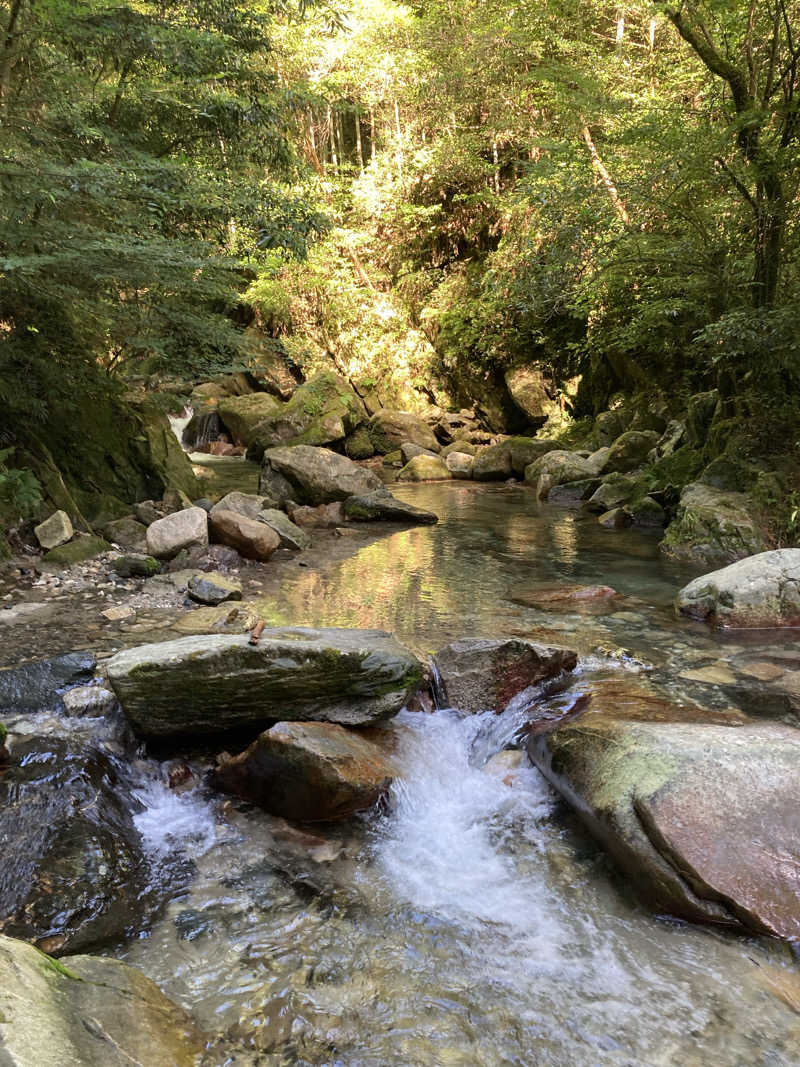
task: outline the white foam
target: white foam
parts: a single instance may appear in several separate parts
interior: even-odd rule
[[[134,816],[134,822],[147,848],[156,855],[163,856],[176,852],[195,858],[204,855],[216,842],[216,825],[211,804],[200,797],[197,791],[179,792],[169,788],[162,780],[151,780],[133,791],[135,798],[144,805],[144,810]]]

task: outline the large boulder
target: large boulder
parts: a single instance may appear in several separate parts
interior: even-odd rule
[[[11,758],[0,777],[0,931],[35,942],[50,954],[60,954],[119,939],[141,929],[146,916],[145,898],[149,874],[133,815],[139,809],[118,768],[105,753],[72,740],[21,736],[11,745]]]
[[[205,510],[199,507],[192,507],[169,515],[152,523],[147,530],[146,542],[148,554],[158,559],[172,559],[183,549],[197,547],[206,548],[209,542],[208,531],[208,516]]]
[[[715,721],[701,709],[666,703],[656,714],[647,701],[622,702],[614,691],[592,700],[588,711],[530,739],[529,753],[540,770],[575,809],[592,833],[606,846],[654,911],[697,921],[726,924],[793,940],[800,938],[800,910],[797,905],[800,888],[800,780],[796,772],[800,755],[800,733],[794,728],[772,723],[757,724],[732,716],[730,723]]]
[[[217,511],[213,510],[208,516],[209,530],[214,541],[234,549],[245,558],[261,561],[267,561],[280,545],[281,541],[279,534],[269,525],[247,517],[236,512],[223,510]]]
[[[523,473],[525,482],[534,486],[538,499],[546,499],[552,487],[566,483],[580,481],[596,477],[598,473],[596,462],[577,453],[564,450],[554,450],[547,453],[528,465]]]
[[[271,813],[294,821],[309,822],[341,819],[371,807],[386,794],[395,772],[383,749],[369,738],[372,731],[356,731],[336,724],[320,722],[280,722],[260,735],[244,752],[223,762],[214,773],[214,783],[223,790],[233,793],[261,806]]]
[[[267,417],[253,427],[250,433],[251,440],[247,452],[248,459],[260,460],[266,450],[282,445],[300,444],[318,446],[341,443],[367,418],[363,404],[345,379],[329,370],[318,374],[297,388],[290,400],[276,413]]]
[[[441,447],[432,429],[418,416],[408,412],[402,412],[382,408],[371,417],[368,428],[370,436],[375,452],[385,455],[401,448],[404,443],[412,443],[437,454]]]
[[[446,466],[453,478],[466,480],[472,478],[475,460],[473,455],[463,452],[454,450],[449,452],[445,459]]]
[[[656,431],[648,430],[630,430],[620,435],[611,445],[602,469],[602,473],[626,473],[636,469],[644,463],[648,455],[658,442],[660,436]]]
[[[264,453],[261,486],[268,493],[275,485],[274,474],[288,485],[297,503],[313,506],[343,500],[350,496],[374,492],[384,485],[375,473],[330,450],[306,445],[292,447],[273,448]]]
[[[713,563],[730,562],[763,552],[767,547],[764,536],[754,516],[751,502],[745,494],[724,491],[696,482],[688,485],[682,490],[676,517],[668,528],[660,547],[664,554],[674,558]]]
[[[476,455],[472,475],[475,480],[483,481],[504,480],[513,477],[522,477],[527,467],[543,455],[554,450],[553,442],[548,440],[538,441],[532,438],[516,436],[507,438],[497,443],[481,449]]]
[[[344,503],[344,511],[346,518],[352,521],[385,521],[418,524],[437,524],[438,516],[397,498],[386,489],[380,489],[370,493],[349,497]]]
[[[109,680],[136,732],[146,736],[214,734],[237,726],[259,726],[279,720],[329,721],[349,725],[368,725],[396,714],[423,677],[420,663],[390,635],[381,631],[305,628],[264,629],[258,644],[251,644],[245,635],[195,636],[124,650],[105,663]]]
[[[570,650],[543,646],[530,641],[514,638],[469,638],[452,642],[435,654],[434,663],[443,690],[437,698],[455,708],[472,713],[490,709],[502,711],[511,699],[524,689],[574,669],[577,664],[577,655]]]
[[[0,1061],[6,1067],[132,1067],[136,1064],[193,1067],[206,1042],[188,1013],[168,999],[151,980],[127,964],[108,957],[75,956],[58,963],[23,941],[0,935]]]
[[[236,444],[250,445],[254,438],[254,430],[261,422],[279,413],[283,406],[282,402],[264,391],[244,395],[227,397],[220,400],[217,409],[218,416],[230,433]]]
[[[549,417],[559,411],[558,401],[552,399],[550,394],[554,391],[553,387],[545,378],[540,369],[529,366],[522,366],[504,372],[505,381],[512,399],[514,403],[533,426],[542,426]]]
[[[679,613],[696,618],[705,619],[721,627],[800,627],[800,549],[783,549],[765,552],[746,558],[689,582],[678,594],[675,604]]]
[[[452,476],[444,460],[438,455],[421,453],[415,456],[405,464],[398,474],[398,481],[410,481],[414,482],[436,480],[449,480]]]

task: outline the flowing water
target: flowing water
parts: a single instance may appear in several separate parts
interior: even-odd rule
[[[190,860],[195,872],[190,890],[170,902],[148,935],[116,952],[152,976],[210,1030],[228,1034],[208,1052],[206,1064],[487,1065],[700,1065],[781,1067],[800,1063],[800,983],[788,948],[766,940],[748,939],[652,917],[532,767],[518,766],[506,751],[519,725],[514,706],[503,715],[464,716],[452,710],[402,715],[394,722],[403,772],[385,809],[346,826],[301,832],[257,810],[198,790],[177,795],[161,784],[155,764],[137,796],[144,806],[136,825],[161,862]],[[575,512],[543,507],[522,489],[447,485],[401,488],[400,494],[442,515],[439,526],[399,531],[356,552],[321,574],[298,567],[262,606],[270,622],[386,627],[422,654],[463,635],[519,634],[571,643],[583,656],[578,686],[619,671],[637,671],[668,693],[728,707],[747,691],[757,705],[763,698],[750,672],[753,663],[800,665],[800,635],[724,638],[674,618],[670,606],[675,590],[694,572],[660,561],[655,539],[631,531],[607,532]],[[608,583],[630,598],[603,617],[547,613],[514,602],[532,587],[556,583]],[[692,678],[698,669],[716,671],[728,686]]]

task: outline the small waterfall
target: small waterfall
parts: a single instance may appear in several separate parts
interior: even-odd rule
[[[218,439],[220,435],[227,432],[225,427],[217,411],[195,412],[182,432],[182,445],[189,450],[200,450],[204,446]]]
[[[434,658],[430,656],[429,660],[430,674],[430,689],[434,704],[434,707],[438,710],[448,707],[448,703],[445,685]]]

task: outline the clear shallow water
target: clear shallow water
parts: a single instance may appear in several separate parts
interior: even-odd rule
[[[627,887],[531,767],[515,770],[490,760],[514,734],[514,721],[446,712],[403,715],[395,722],[404,772],[386,810],[351,825],[304,834],[244,805],[194,792],[178,797],[154,783],[139,794],[147,809],[136,820],[155,854],[192,859],[197,871],[189,894],[171,901],[150,935],[119,954],[147,972],[212,1031],[229,1030],[227,1039],[209,1049],[206,1064],[493,1065],[793,1065],[800,1062],[800,1016],[774,990],[800,985],[786,947],[654,919],[638,905]],[[700,694],[710,703],[731,703],[719,688],[678,678],[691,666],[724,663],[733,673],[773,654],[793,666],[798,656],[797,635],[785,635],[778,648],[765,635],[722,639],[697,626],[675,621],[669,608],[676,589],[694,573],[659,561],[655,538],[603,530],[573,512],[540,507],[524,490],[441,485],[401,488],[397,492],[443,515],[440,526],[398,532],[319,573],[297,572],[266,605],[274,622],[384,627],[421,652],[464,634],[549,634],[590,653],[596,646],[625,645],[656,664],[647,677],[673,695]],[[557,582],[607,583],[638,601],[609,616],[554,615],[516,605],[509,599],[521,589]],[[587,656],[583,676],[625,669],[600,653]]]

